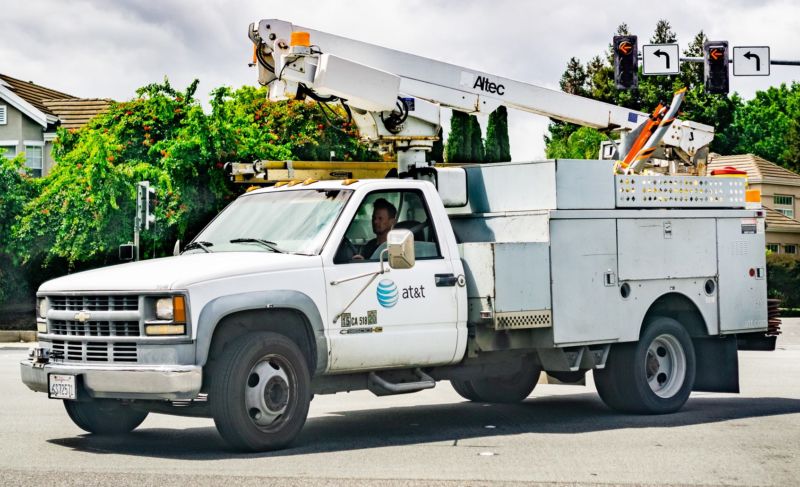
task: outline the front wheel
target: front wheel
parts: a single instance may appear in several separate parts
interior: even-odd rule
[[[528,397],[535,387],[541,374],[541,367],[530,360],[522,360],[522,368],[506,375],[494,377],[473,377],[466,379],[452,379],[451,383],[455,391],[465,399],[476,402],[499,403],[514,403],[522,401]]]
[[[87,432],[99,435],[117,435],[129,433],[141,424],[148,415],[146,411],[135,410],[119,401],[107,399],[96,399],[87,401],[80,401],[64,400],[64,406],[69,416],[77,426]]]
[[[619,411],[649,414],[661,414],[674,412],[680,409],[688,399],[694,384],[695,376],[695,356],[691,338],[683,326],[675,320],[667,317],[655,317],[648,322],[639,342],[619,344],[613,347],[605,368],[594,371],[595,382],[599,395],[608,406]]]
[[[305,357],[296,344],[284,335],[268,332],[248,334],[227,345],[213,373],[209,395],[211,410],[217,429],[225,441],[237,450],[254,452],[280,449],[285,447],[294,440],[304,425],[308,413],[310,398],[310,375]]]

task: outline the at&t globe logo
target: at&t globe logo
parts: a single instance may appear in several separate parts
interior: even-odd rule
[[[384,279],[379,282],[376,293],[377,295],[377,299],[380,305],[385,308],[390,308],[396,305],[399,298],[398,288],[394,282],[389,279]]]

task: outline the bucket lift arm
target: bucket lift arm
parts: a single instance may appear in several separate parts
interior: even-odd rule
[[[523,111],[602,130],[618,129],[623,132],[622,152],[627,152],[634,141],[626,142],[625,136],[648,120],[647,114],[622,107],[390,49],[294,25],[285,21],[270,19],[251,24],[249,34],[254,44],[259,70],[259,83],[270,86],[270,98],[275,100],[308,96],[324,102],[340,100],[352,115],[364,138],[383,146],[391,146],[397,153],[401,172],[409,168],[426,165],[424,155],[435,139],[438,130],[440,106],[471,113],[489,113],[501,105]],[[685,161],[696,164],[704,161],[713,137],[713,126],[675,119],[660,143]]]

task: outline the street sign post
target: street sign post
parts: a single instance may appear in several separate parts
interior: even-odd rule
[[[680,53],[678,44],[653,44],[642,46],[642,75],[675,75],[680,74]]]
[[[733,74],[736,76],[766,76],[770,75],[770,48],[767,46],[733,46]]]

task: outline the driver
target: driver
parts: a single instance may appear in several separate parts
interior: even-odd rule
[[[377,248],[386,242],[388,233],[396,225],[397,210],[395,206],[387,200],[383,198],[379,198],[373,203],[372,224],[372,229],[376,236],[372,239],[366,242],[360,249],[358,254],[353,256],[354,260],[370,259]]]

